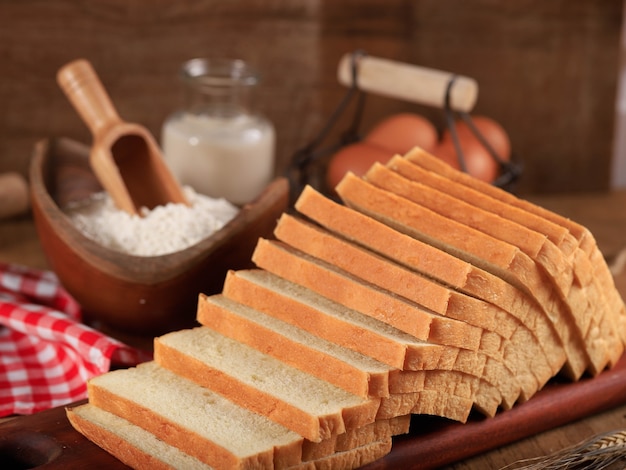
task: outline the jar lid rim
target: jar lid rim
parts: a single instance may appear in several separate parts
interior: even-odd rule
[[[195,58],[185,62],[182,66],[181,71],[181,76],[184,80],[207,86],[230,86],[234,85],[251,86],[256,85],[259,80],[259,75],[256,70],[243,60],[239,59],[217,58]]]

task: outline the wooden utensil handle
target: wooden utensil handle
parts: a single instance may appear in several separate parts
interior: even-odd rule
[[[29,201],[28,184],[25,178],[20,174],[16,172],[0,173],[0,219],[12,217],[26,212],[30,206]]]
[[[68,98],[90,129],[95,139],[108,128],[121,121],[103,85],[92,66],[87,60],[79,59],[64,65],[57,73],[57,82]]]
[[[449,100],[450,106],[454,111],[470,112],[476,103],[478,92],[478,84],[473,78],[433,69],[364,55],[356,58],[352,53],[343,56],[340,61],[338,69],[338,79],[341,84],[348,86],[353,85],[353,64],[356,65],[356,76],[359,89],[377,94],[420,104],[444,108],[447,90],[449,86]]]

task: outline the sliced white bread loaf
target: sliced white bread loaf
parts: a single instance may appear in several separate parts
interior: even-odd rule
[[[480,267],[506,280],[535,298],[554,321],[556,331],[560,333],[567,358],[565,369],[572,378],[578,379],[592,363],[580,333],[573,322],[563,320],[571,317],[567,306],[550,286],[549,278],[530,257],[513,245],[496,239],[477,230],[447,218],[383,189],[377,187],[349,173],[339,184],[336,189],[343,201],[348,205],[416,238],[433,245]],[[595,359],[600,363],[604,360],[603,356]]]
[[[391,436],[408,431],[409,414],[433,414],[465,423],[473,409],[488,416],[528,399],[561,369],[574,380],[586,370],[593,374],[615,363],[624,350],[625,308],[617,292],[601,292],[608,268],[588,231],[582,228],[442,168],[416,151],[394,159],[386,166],[375,165],[363,179],[348,174],[336,189],[347,206],[334,203],[307,186],[296,203],[296,210],[313,222],[284,213],[275,229],[276,240],[260,239],[252,258],[258,269],[228,272],[222,294],[200,295],[197,317],[201,327],[170,333],[155,339],[155,360],[135,368],[108,373],[89,381],[89,405],[67,411],[73,426],[135,468],[246,468],[353,468],[381,457],[391,450]]]
[[[139,470],[210,470],[214,468],[160,439],[153,434],[121,417],[103,410],[90,404],[67,408],[67,416],[73,427],[90,440],[130,467]],[[408,420],[405,419],[406,425],[381,421],[375,430],[372,426],[365,427],[359,434],[351,433],[341,440],[337,439],[333,442],[328,441],[330,451],[318,452],[319,445],[313,446],[307,457],[301,463],[285,468],[303,470],[344,470],[358,468],[381,458],[388,454],[391,449],[391,436],[408,431]]]

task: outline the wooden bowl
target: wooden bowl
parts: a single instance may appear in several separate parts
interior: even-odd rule
[[[41,244],[51,267],[67,290],[82,305],[87,321],[102,329],[115,331],[125,335],[150,337],[194,325],[199,293],[213,294],[221,291],[227,269],[240,269],[251,266],[251,255],[259,236],[270,237],[277,218],[286,210],[288,202],[288,183],[281,177],[272,182],[256,200],[242,207],[238,215],[222,229],[195,245],[176,253],[149,257],[133,256],[109,249],[83,235],[73,224],[61,209],[69,202],[82,199],[101,188],[88,163],[89,148],[68,138],[42,140],[36,144],[30,170],[31,195],[34,218]]]

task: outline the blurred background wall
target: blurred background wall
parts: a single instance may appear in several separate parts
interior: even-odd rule
[[[181,63],[193,57],[234,57],[248,60],[260,69],[263,77],[256,104],[276,125],[278,137],[278,172],[282,171],[295,151],[309,142],[324,123],[346,91],[336,80],[337,63],[344,53],[364,48],[369,54],[467,75],[476,79],[481,89],[474,112],[492,117],[504,126],[511,138],[515,154],[524,161],[525,172],[518,188],[520,193],[542,193],[607,190],[610,186],[613,150],[617,134],[616,104],[620,63],[621,0],[518,0],[505,2],[497,0],[187,0],[173,2],[162,0],[0,0],[0,172],[13,168],[26,173],[33,143],[42,138],[63,136],[90,143],[90,134],[56,84],[55,75],[60,66],[80,56],[91,60],[124,120],[143,123],[159,138],[162,121],[179,105],[181,88],[176,76]],[[365,129],[386,114],[403,110],[421,112],[443,127],[442,111],[374,96],[368,98],[363,125]]]

